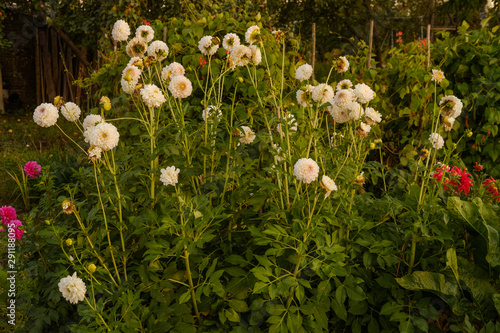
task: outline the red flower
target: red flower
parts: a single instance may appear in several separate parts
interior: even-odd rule
[[[475,161],[475,166],[473,167],[473,171],[478,172],[483,170],[484,168],[484,167],[476,162]]]
[[[485,136],[482,136],[481,139],[481,141],[485,141]]]
[[[473,150],[474,149],[476,148],[476,144],[474,143],[472,146]]]
[[[396,33],[396,36],[401,36],[404,34],[402,33],[404,32],[400,31]]]
[[[448,180],[444,180],[455,189],[453,193],[459,193],[459,194],[463,191],[466,196],[468,194],[473,184],[473,180],[469,177],[472,175],[466,171],[465,167],[463,170],[456,166],[451,169],[450,175],[451,179],[447,181]]]
[[[207,64],[206,60],[205,60],[201,57],[199,57],[201,67],[202,66],[203,67]]]
[[[150,21],[149,23],[148,21],[144,19],[143,21],[142,19],[142,23],[145,25],[150,25]]]
[[[489,136],[491,133],[489,129],[487,133]]]
[[[499,193],[497,184],[494,178],[492,177],[488,178],[490,179],[485,179],[482,184],[483,184],[484,187],[486,187],[486,193],[492,197],[492,199],[498,201],[496,202],[500,202],[500,193]]]

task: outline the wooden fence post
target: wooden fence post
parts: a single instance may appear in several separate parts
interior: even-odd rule
[[[315,57],[316,39],[316,23],[313,23],[312,28],[312,56],[311,65],[313,69],[312,76],[312,80],[314,83],[314,75],[315,61]]]
[[[374,22],[373,18],[370,22],[370,29],[369,46],[369,50],[367,62],[367,68],[370,69],[371,63],[372,48],[373,40]]]
[[[427,71],[429,71],[430,67],[430,54],[431,36],[431,24],[428,24],[427,29],[427,53],[428,51],[427,60]]]

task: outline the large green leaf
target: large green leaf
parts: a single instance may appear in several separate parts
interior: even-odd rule
[[[410,290],[424,290],[436,292],[447,295],[455,296],[458,295],[458,285],[453,282],[447,281],[445,276],[443,274],[431,272],[421,271],[417,271],[410,274],[396,279],[399,285],[404,288]]]

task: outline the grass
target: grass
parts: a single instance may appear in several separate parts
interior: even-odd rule
[[[20,110],[10,114],[0,115],[0,156],[1,160],[0,169],[0,206],[10,205],[20,210],[23,206],[23,202],[18,188],[15,182],[6,172],[15,173],[21,178],[21,172],[22,168],[27,161],[38,161],[42,166],[42,171],[44,163],[57,156],[71,152],[72,148],[67,138],[61,133],[57,127],[43,128],[34,123],[32,116],[34,109]],[[81,134],[76,132],[76,128],[61,116],[57,123],[70,135],[76,139],[80,138]]]

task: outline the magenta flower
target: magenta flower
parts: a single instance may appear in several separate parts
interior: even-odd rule
[[[4,206],[0,208],[0,217],[3,223],[6,224],[11,221],[17,219],[17,215],[15,209],[11,206]]]
[[[17,239],[21,239],[25,231],[26,230],[20,230],[22,229],[15,228],[14,233],[15,231],[15,238]]]
[[[9,228],[13,228],[14,230],[14,235],[15,239],[21,239],[25,231],[26,230],[19,229],[20,226],[22,226],[22,222],[18,220],[11,220],[10,222],[6,223],[6,227]],[[4,232],[8,231],[8,229],[0,229],[0,232]]]
[[[33,178],[38,178],[41,172],[41,166],[35,161],[30,161],[25,164],[24,169],[28,177]]]

